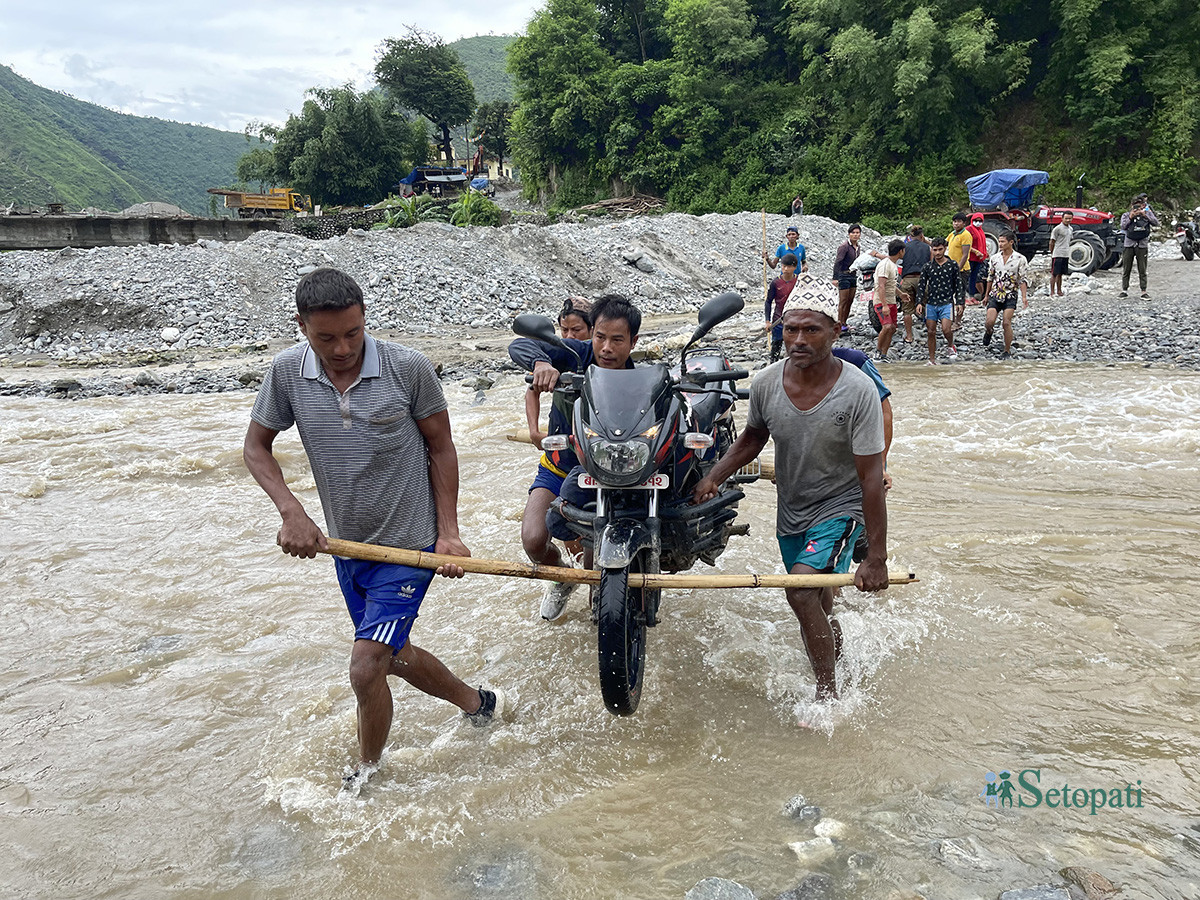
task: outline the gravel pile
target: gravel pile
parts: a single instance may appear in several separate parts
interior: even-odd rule
[[[295,334],[292,319],[294,287],[301,276],[319,266],[337,266],[355,276],[367,294],[370,327],[419,334],[437,333],[447,326],[497,327],[524,311],[556,312],[567,294],[597,295],[612,290],[632,296],[648,314],[685,312],[721,290],[739,289],[757,297],[761,278],[762,216],[753,212],[731,216],[666,216],[541,227],[520,223],[497,228],[459,228],[440,223],[424,223],[410,229],[376,232],[356,231],[322,242],[280,233],[260,233],[243,242],[39,252],[15,252],[0,256],[0,359],[37,354],[60,360],[83,360],[167,350],[252,347]],[[797,220],[815,272],[831,271],[833,254],[845,235],[845,225],[818,216]],[[780,244],[787,218],[768,215],[768,248]]]
[[[440,222],[381,232],[353,231],[332,240],[316,241],[290,234],[262,232],[243,242],[0,254],[0,367],[154,365],[216,359],[220,368],[134,382],[126,375],[61,384],[53,393],[70,395],[138,391],[212,391],[254,388],[259,357],[298,336],[293,323],[294,291],[299,278],[318,266],[336,266],[352,274],[366,291],[369,327],[421,347],[469,343],[468,338],[505,339],[512,317],[528,310],[554,316],[567,294],[594,296],[613,290],[631,296],[649,316],[684,315],[721,290],[739,290],[747,299],[747,312],[724,328],[723,346],[749,364],[756,364],[765,344],[761,332],[763,218],[759,213],[694,217],[680,214],[541,226],[526,222],[497,228],[457,228]],[[1153,300],[1118,299],[1119,269],[1068,278],[1066,299],[1049,298],[1046,257],[1035,258],[1030,288],[1031,308],[1017,319],[1018,358],[1116,362],[1130,361],[1200,368],[1200,340],[1192,326],[1199,307],[1193,286],[1200,264],[1184,262],[1174,241],[1152,245],[1150,275]],[[767,248],[773,252],[789,223],[798,225],[813,274],[828,275],[846,225],[824,218],[767,216]],[[972,307],[958,339],[961,362],[991,359],[1000,342],[981,347],[983,311]],[[642,346],[674,346],[691,327],[679,321],[647,328]],[[861,298],[853,306],[851,346],[873,351],[874,338]],[[923,323],[917,323],[912,345],[896,335],[891,359],[918,362],[925,359]],[[53,372],[19,388],[10,374],[2,393],[47,393]],[[470,356],[446,356],[451,374],[483,365]],[[863,246],[880,247],[885,239],[868,230]]]

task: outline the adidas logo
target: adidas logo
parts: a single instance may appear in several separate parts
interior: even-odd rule
[[[401,596],[410,598],[414,595],[415,591],[414,587],[410,585],[405,585],[401,587],[399,592]]]

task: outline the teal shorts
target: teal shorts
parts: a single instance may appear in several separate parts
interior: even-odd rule
[[[855,543],[864,530],[862,525],[850,517],[840,517],[822,522],[799,534],[777,536],[784,564],[789,573],[796,564],[806,565],[818,573],[845,573],[849,570]]]

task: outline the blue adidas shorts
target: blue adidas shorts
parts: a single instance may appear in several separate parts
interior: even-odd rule
[[[856,540],[864,531],[863,526],[850,517],[840,517],[822,522],[797,535],[781,535],[777,537],[785,567],[789,572],[798,564],[806,565],[818,573],[846,573],[849,569]]]
[[[355,640],[371,640],[391,646],[394,654],[405,645],[435,571],[400,565],[334,557],[335,569],[355,631]],[[434,546],[429,546],[424,552],[433,552]]]

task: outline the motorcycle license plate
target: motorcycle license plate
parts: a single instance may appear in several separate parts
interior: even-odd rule
[[[670,483],[669,476],[665,474],[655,474],[643,483],[624,489],[667,489]],[[604,486],[590,475],[583,473],[578,476],[578,483],[581,488],[593,490]]]

